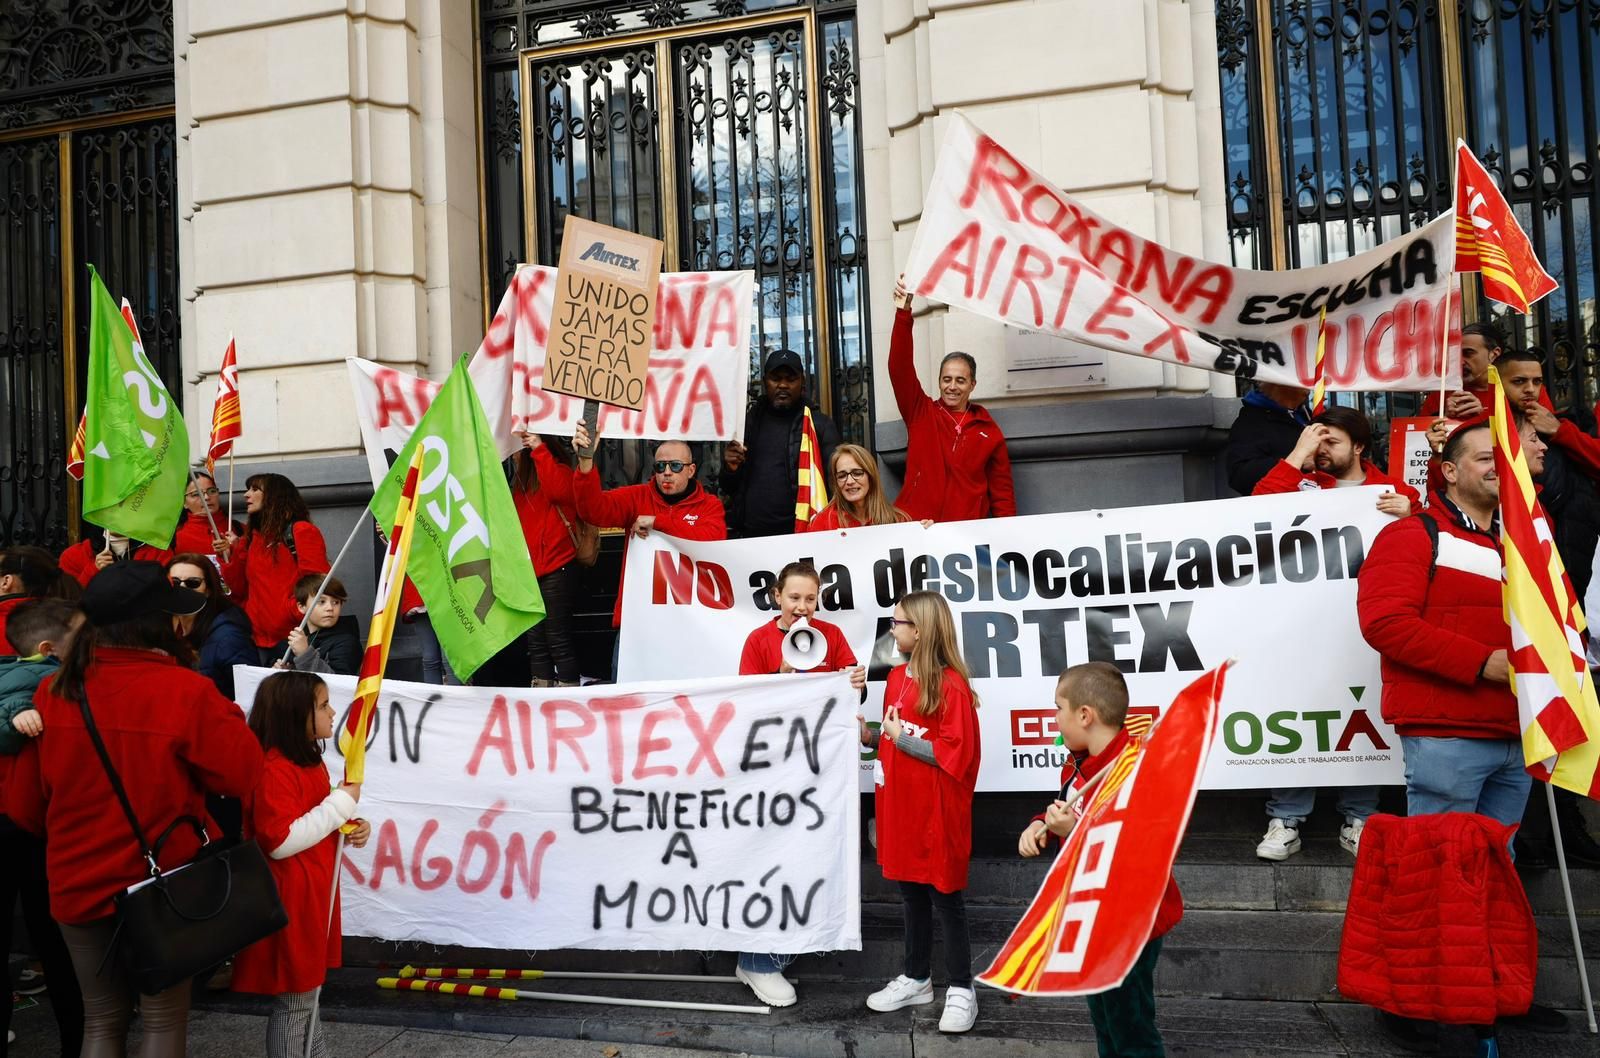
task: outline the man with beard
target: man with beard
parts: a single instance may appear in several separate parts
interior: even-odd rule
[[[841,436],[833,421],[807,400],[806,381],[802,359],[793,351],[779,350],[767,356],[763,374],[763,394],[748,409],[743,443],[731,441],[724,449],[720,486],[727,501],[727,521],[730,537],[755,537],[793,533],[795,528],[798,469],[804,413],[809,406],[820,449],[820,466],[827,467]]]
[[[1371,427],[1365,415],[1355,409],[1337,406],[1328,408],[1303,430],[1292,452],[1274,465],[1253,489],[1253,496],[1371,485],[1386,487],[1377,504],[1380,511],[1402,518],[1421,508],[1419,494],[1409,485],[1390,478],[1364,457],[1371,444]],[[1314,807],[1315,788],[1274,788],[1266,807],[1270,826],[1255,851],[1262,860],[1282,861],[1302,850],[1299,829]],[[1378,809],[1377,786],[1348,786],[1338,788],[1338,810],[1343,818],[1339,838],[1342,847],[1355,856],[1366,820]]]

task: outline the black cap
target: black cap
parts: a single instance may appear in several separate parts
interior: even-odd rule
[[[160,563],[144,561],[132,561],[112,564],[95,575],[81,597],[79,605],[91,625],[103,626],[158,612],[176,615],[192,615],[203,609],[207,600],[202,594],[172,585]]]
[[[788,369],[803,377],[805,374],[803,362],[796,352],[784,349],[770,353],[765,361],[763,375],[770,375],[779,370]]]

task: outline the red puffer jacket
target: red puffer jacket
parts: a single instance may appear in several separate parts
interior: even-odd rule
[[[1405,818],[1379,813],[1367,819],[1344,920],[1336,986],[1343,996],[1401,1016],[1454,1024],[1489,1025],[1499,1017],[1524,1013],[1531,1007],[1537,963],[1537,932],[1531,909],[1506,847],[1514,828],[1473,813],[1448,813]]]
[[[1498,537],[1469,524],[1437,493],[1425,513],[1387,525],[1374,540],[1359,574],[1358,615],[1364,638],[1381,656],[1383,717],[1402,735],[1507,739],[1520,738],[1516,701],[1507,684],[1486,681],[1479,675],[1492,652],[1511,648],[1510,632],[1503,615],[1501,578],[1502,559]],[[1424,520],[1432,518],[1438,529],[1438,558],[1430,579],[1433,550]]]
[[[914,366],[911,311],[903,309],[897,311],[892,333],[888,367],[892,386],[908,436],[904,484],[894,504],[915,520],[951,521],[1010,516],[1017,514],[1011,467],[1006,441],[998,425],[984,408],[974,403],[957,416],[926,394]]]

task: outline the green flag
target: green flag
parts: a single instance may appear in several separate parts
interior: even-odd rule
[[[487,660],[545,617],[544,605],[500,457],[463,357],[457,364],[376,491],[371,507],[381,523],[395,511],[416,444],[425,446],[416,499],[415,534],[406,571],[420,593],[443,652],[457,676],[465,681]]]
[[[90,266],[90,324],[82,514],[87,521],[163,549],[170,544],[184,502],[190,439],[179,407],[166,390],[94,268]]]

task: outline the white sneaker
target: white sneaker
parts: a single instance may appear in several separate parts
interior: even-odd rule
[[[1301,850],[1302,844],[1297,828],[1284,820],[1275,818],[1270,821],[1268,830],[1256,850],[1257,857],[1268,861],[1283,861]]]
[[[1364,819],[1348,818],[1340,831],[1340,845],[1352,855],[1358,855],[1360,839],[1364,828]]]
[[[945,1003],[939,1025],[939,1031],[947,1033],[961,1033],[969,1031],[974,1025],[977,1012],[976,994],[974,988],[952,986],[947,989]]]
[[[777,1007],[785,1007],[793,1005],[797,1002],[797,994],[791,982],[787,980],[781,972],[760,972],[748,971],[741,967],[736,967],[736,977],[748,986],[763,1003]]]
[[[903,974],[889,982],[885,987],[867,997],[867,1006],[875,1012],[892,1012],[906,1007],[932,1004],[934,996],[931,979],[915,980]]]

